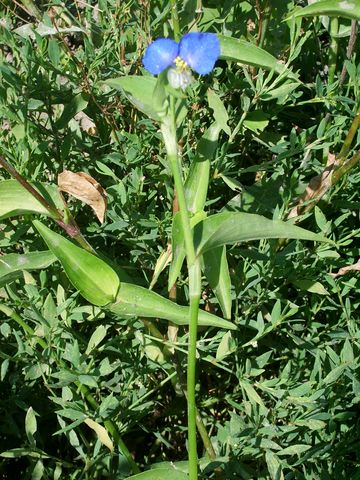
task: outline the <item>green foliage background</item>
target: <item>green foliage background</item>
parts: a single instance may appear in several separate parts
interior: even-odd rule
[[[214,328],[199,330],[199,353],[198,406],[216,451],[217,462],[208,462],[203,451],[204,478],[247,479],[305,479],[360,478],[359,280],[356,271],[335,278],[331,274],[359,259],[359,173],[355,167],[328,192],[315,208],[302,216],[301,226],[335,240],[337,247],[297,241],[264,241],[232,246],[228,258],[232,282],[233,320],[239,330],[230,333]],[[89,208],[76,201],[70,202],[72,212],[90,244],[124,269],[140,285],[149,287],[159,256],[166,251],[171,234],[173,185],[157,125],[135,109],[122,95],[103,83],[109,78],[145,73],[140,60],[148,43],[156,37],[171,35],[170,3],[144,0],[115,1],[15,2],[3,0],[0,5],[0,151],[27,180],[56,183],[57,174],[65,169],[90,173],[108,191],[107,221],[100,226]],[[187,328],[180,328],[176,343],[157,338],[141,319],[119,319],[88,304],[73,289],[57,262],[43,271],[22,273],[11,280],[0,278],[0,453],[0,478],[17,478],[46,479],[121,479],[130,476],[132,470],[117,441],[112,453],[83,420],[89,417],[101,425],[111,419],[141,470],[159,461],[186,460],[186,401],[181,389],[186,361]],[[182,151],[190,166],[198,139],[219,114],[226,123],[212,164],[207,212],[242,211],[284,219],[310,179],[323,171],[329,153],[339,153],[359,104],[358,43],[350,60],[345,58],[352,20],[340,18],[335,58],[326,18],[318,17],[284,21],[295,6],[304,7],[307,1],[242,1],[203,1],[203,15],[196,14],[197,2],[189,0],[179,4],[180,24],[185,32],[195,21],[198,29],[243,39],[258,45],[284,63],[290,60],[291,73],[280,76],[254,67],[219,60],[213,73],[196,81],[188,93],[190,109],[181,129]],[[31,215],[0,220],[0,254],[25,253],[46,248],[32,226]],[[202,307],[222,315],[210,288],[204,288]],[[187,281],[185,273],[177,283],[177,302],[187,304]],[[225,106],[228,118],[208,101],[208,88],[215,92]],[[153,288],[168,297],[166,269]],[[95,407],[75,382],[85,385],[97,401]],[[167,336],[167,322],[157,322],[162,335]],[[351,154],[359,148],[359,135],[355,134]],[[346,70],[346,81],[339,82],[343,66]],[[327,81],[332,68],[335,72],[333,81]],[[10,178],[1,169],[0,179]],[[214,467],[222,466],[222,475]]]

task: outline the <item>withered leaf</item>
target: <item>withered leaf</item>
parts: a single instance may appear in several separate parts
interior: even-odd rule
[[[107,196],[105,191],[101,185],[93,178],[84,172],[73,172],[65,170],[58,175],[58,186],[60,190],[80,200],[90,206],[94,211],[100,222],[103,223],[107,205]]]
[[[344,275],[351,271],[360,271],[360,258],[356,263],[345,267],[340,268],[337,273],[331,273],[329,274],[333,277],[336,277]]]
[[[327,163],[322,173],[312,178],[311,179],[303,194],[298,198],[294,204],[292,209],[287,216],[287,220],[293,218],[301,214],[302,209],[303,207],[305,212],[309,206],[308,204],[312,199],[318,201],[329,189],[331,187],[331,183],[332,175],[337,165],[335,155],[329,153]]]

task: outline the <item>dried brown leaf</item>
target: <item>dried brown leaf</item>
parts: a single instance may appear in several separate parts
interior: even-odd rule
[[[288,220],[289,219],[299,216],[301,212],[303,206],[306,211],[306,204],[312,200],[318,200],[328,191],[331,186],[332,175],[337,165],[335,155],[329,154],[326,166],[321,174],[316,176],[311,179],[303,194],[296,201],[292,209],[287,216]]]
[[[360,271],[360,258],[355,264],[340,268],[338,272],[334,273],[330,273],[330,274],[332,277],[336,277],[344,275],[351,271]]]
[[[60,191],[63,191],[89,205],[94,211],[100,222],[103,223],[107,206],[107,196],[105,191],[101,185],[93,178],[84,172],[73,172],[65,170],[65,171],[58,175],[58,184]]]

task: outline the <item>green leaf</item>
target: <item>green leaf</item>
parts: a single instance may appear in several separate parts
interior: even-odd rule
[[[25,419],[25,430],[29,443],[33,446],[35,446],[34,434],[36,433],[37,429],[37,423],[34,411],[32,407],[29,407],[26,414]]]
[[[214,157],[217,147],[219,134],[221,130],[221,126],[215,121],[206,131],[198,143],[196,154],[191,164],[188,175],[185,182],[185,193],[188,210],[194,214],[202,212],[206,201],[209,181],[210,169],[210,160]],[[176,281],[180,273],[185,256],[184,240],[182,232],[181,221],[179,213],[173,217],[172,236],[172,261],[170,265],[168,287],[170,289]],[[193,225],[200,220],[193,217]]]
[[[48,53],[51,63],[57,68],[58,68],[60,60],[60,48],[57,39],[51,38],[50,38],[48,42]]]
[[[320,282],[310,279],[299,279],[291,281],[293,284],[300,289],[303,290],[321,295],[329,295],[329,293],[324,286]]]
[[[155,77],[145,76],[125,76],[107,80],[103,83],[113,88],[122,92],[125,96],[136,108],[144,113],[151,118],[159,121],[160,117],[153,102],[153,95],[157,80]]]
[[[185,257],[184,237],[183,233],[181,217],[179,211],[173,216],[172,231],[172,240],[171,244],[172,248],[172,258],[169,271],[168,282],[168,290],[170,290],[176,281],[179,276]]]
[[[282,64],[278,63],[277,59],[266,51],[247,41],[226,36],[218,35],[220,43],[221,53],[220,57],[223,59],[238,62],[245,64],[263,68],[269,70],[273,70],[278,73],[282,72],[287,69]]]
[[[284,478],[281,467],[281,464],[278,458],[272,451],[268,450],[267,450],[265,454],[265,457],[268,468],[270,474],[271,480],[283,480]]]
[[[232,338],[231,331],[227,331],[222,337],[216,352],[216,361],[220,361],[233,352]]]
[[[266,128],[269,123],[269,115],[260,110],[256,110],[248,113],[245,120],[244,121],[244,126],[255,133],[262,132]]]
[[[99,258],[74,244],[60,235],[54,232],[38,221],[33,221],[34,225],[41,235],[49,248],[60,261],[70,281],[80,292],[83,297],[91,303],[99,306],[103,306],[113,301],[119,289],[120,281],[118,275],[109,265]]]
[[[338,366],[337,366],[331,370],[329,374],[321,381],[326,385],[336,382],[341,375],[342,377],[344,370],[349,366],[346,364],[342,364]]]
[[[0,196],[1,200],[0,205],[0,219],[27,214],[41,214],[51,216],[47,209],[18,182],[15,180],[6,180],[0,182]],[[31,184],[51,205],[60,209],[64,207],[61,198],[55,185],[47,185],[37,182]]]
[[[105,307],[120,317],[131,317],[136,316],[141,317],[158,318],[168,320],[178,325],[188,325],[190,313],[189,307],[179,305],[145,288],[135,285],[122,282],[115,302]],[[199,326],[211,326],[233,330],[237,328],[234,324],[228,321],[200,309],[199,312]]]
[[[31,479],[32,480],[40,480],[43,478],[44,470],[45,470],[44,467],[42,459],[39,459],[36,463],[32,472]]]
[[[222,245],[253,240],[276,238],[286,238],[325,242],[332,242],[321,235],[313,233],[290,223],[277,220],[270,220],[260,215],[237,212],[223,212],[210,216],[195,226],[194,237],[198,256],[199,255],[210,249],[215,248]]]
[[[83,93],[80,93],[71,98],[71,99],[66,105],[65,103],[64,109],[60,117],[55,124],[55,128],[60,130],[66,127],[71,119],[78,113],[82,111],[87,107],[89,98],[87,94]]]
[[[203,256],[204,264],[204,271],[211,288],[214,292],[218,300],[224,316],[227,320],[231,318],[231,307],[232,303],[231,298],[231,283],[226,252],[226,245],[206,251]]]
[[[33,458],[50,458],[46,453],[41,451],[42,450],[34,451],[33,449],[29,448],[13,448],[15,449],[8,450],[0,453],[0,456],[6,458],[17,458],[21,457],[26,456]]]
[[[324,0],[309,5],[303,8],[297,10],[292,13],[288,18],[296,17],[313,16],[318,16],[322,15],[339,17],[343,17],[360,21],[360,2],[357,0]]]
[[[105,337],[107,332],[107,327],[103,325],[99,325],[95,330],[91,336],[86,349],[85,354],[89,355],[94,348],[98,347],[98,346],[102,341]]]
[[[219,135],[222,127],[215,121],[206,131],[198,143],[195,157],[192,162],[185,183],[185,193],[188,210],[194,214],[203,210],[206,201],[209,181],[210,165],[211,160],[213,159],[217,148]]]
[[[214,112],[214,118],[215,120],[227,135],[231,136],[231,130],[227,123],[229,118],[225,107],[222,101],[219,96],[213,90],[209,89],[207,93],[209,106]]]
[[[286,448],[281,451],[278,451],[277,454],[279,456],[286,456],[299,455],[310,449],[311,447],[310,445],[302,444],[296,444],[298,445],[293,445]]]
[[[168,479],[175,480],[188,480],[188,475],[181,471],[177,470],[170,464],[168,468],[156,468],[128,477],[127,476],[128,480],[170,480]]]
[[[22,254],[11,254],[0,256],[0,287],[13,281],[17,278],[21,276],[23,271],[27,271],[46,268],[53,263],[56,259],[52,252],[48,251],[44,251],[40,252],[33,252]]]
[[[180,274],[183,262],[185,258],[185,252],[184,239],[181,219],[180,212],[178,212],[173,216],[172,235],[172,260],[170,265],[168,283],[168,289],[170,290]],[[191,229],[195,225],[203,220],[206,216],[205,212],[200,211],[192,217],[190,221]]]
[[[266,414],[268,411],[263,401],[259,395],[251,384],[244,380],[239,382],[241,387],[244,389],[251,403],[257,403],[264,414]]]

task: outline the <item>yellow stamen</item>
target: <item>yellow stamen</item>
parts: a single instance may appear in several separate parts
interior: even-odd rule
[[[178,55],[174,61],[176,68],[181,71],[185,71],[188,67],[187,63],[180,57]]]

